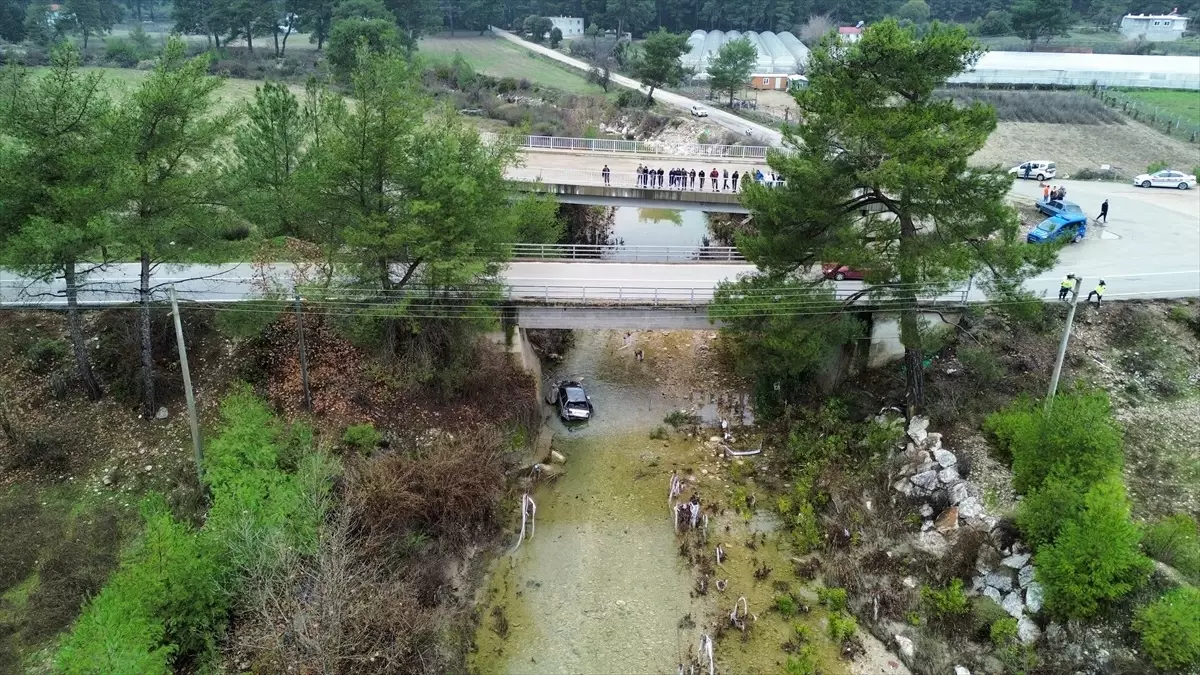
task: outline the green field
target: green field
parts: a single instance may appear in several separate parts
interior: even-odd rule
[[[1200,125],[1200,92],[1179,90],[1159,90],[1127,89],[1122,92],[1126,97],[1135,101],[1142,105],[1144,110],[1159,109],[1160,114],[1170,118],[1181,118],[1184,124]]]
[[[583,75],[536,56],[505,40],[483,36],[454,38],[444,37],[422,39],[419,44],[419,52],[433,60],[450,60],[457,51],[478,72],[495,77],[523,78],[537,85],[576,94],[604,94],[599,86],[589,83]]]
[[[80,70],[89,73],[98,72],[102,73],[106,82],[118,92],[128,92],[135,88],[149,75],[151,71],[112,67],[85,67]],[[221,110],[249,99],[254,95],[255,88],[262,85],[262,80],[227,78],[220,92]],[[30,69],[35,76],[44,74],[49,71],[49,67],[36,67]],[[298,85],[290,85],[290,89],[298,96],[303,94],[304,88]]]

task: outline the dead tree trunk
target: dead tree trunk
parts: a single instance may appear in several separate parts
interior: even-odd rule
[[[77,297],[78,289],[75,265],[74,261],[64,264],[64,275],[69,334],[80,380],[86,394],[93,400],[101,398],[102,392],[92,371],[82,328],[80,312]]]

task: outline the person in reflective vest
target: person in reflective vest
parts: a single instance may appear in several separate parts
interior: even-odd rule
[[[1061,283],[1058,298],[1061,300],[1065,300],[1068,294],[1073,290],[1075,283],[1073,274],[1066,276]]]
[[[1106,285],[1104,280],[1101,280],[1095,289],[1088,294],[1087,301],[1090,302],[1092,297],[1096,296],[1096,306],[1100,307],[1102,300],[1102,296],[1106,289]]]

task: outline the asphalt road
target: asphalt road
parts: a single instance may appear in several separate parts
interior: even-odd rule
[[[709,119],[719,125],[760,144],[778,146],[782,144],[782,135],[778,130],[758,124],[677,94],[656,89],[654,93],[655,100],[688,111],[695,105],[700,105],[709,112]],[[528,42],[506,31],[493,27],[492,31],[497,35],[529,50],[587,73],[591,68],[589,64],[562,54],[546,47]],[[647,89],[642,83],[614,72],[611,76],[611,81],[621,86],[641,92],[646,93]]]

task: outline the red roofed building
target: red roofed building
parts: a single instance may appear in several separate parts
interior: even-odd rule
[[[861,27],[853,26],[839,26],[838,32],[841,39],[846,42],[854,42],[859,40],[863,29]]]

